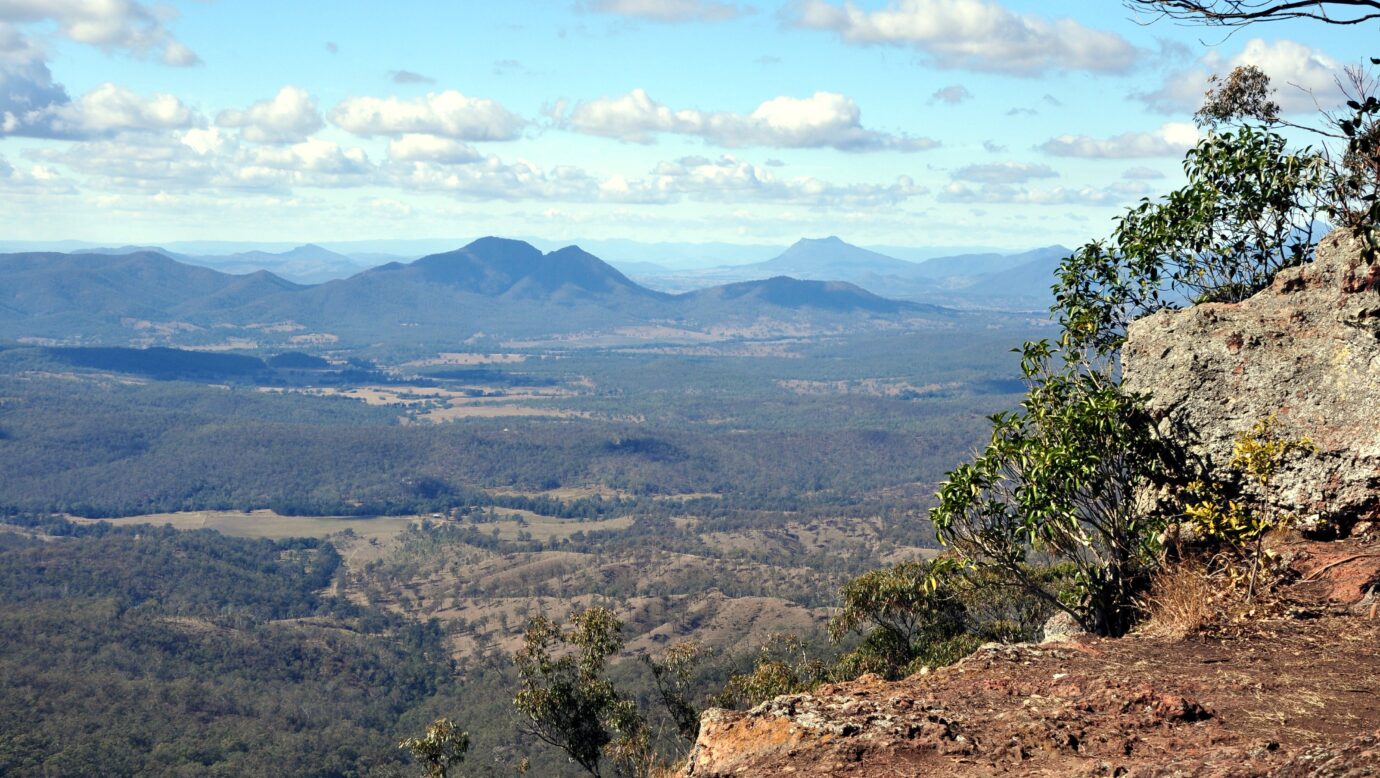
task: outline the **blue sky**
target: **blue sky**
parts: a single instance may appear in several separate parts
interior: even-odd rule
[[[1334,76],[1363,57],[1375,30],[1296,23],[1255,26],[1234,33],[1137,22],[1117,0],[1053,3],[980,0],[810,0],[783,3],[692,0],[508,0],[504,2],[270,2],[219,0],[157,4],[124,0],[0,0],[0,238],[152,243],[180,240],[334,241],[482,235],[776,243],[832,233],[862,244],[1031,246],[1098,238],[1126,205],[1176,186],[1182,151],[1196,139],[1190,118],[1207,75],[1249,61],[1273,75],[1285,107],[1305,119],[1315,102],[1335,104]]]

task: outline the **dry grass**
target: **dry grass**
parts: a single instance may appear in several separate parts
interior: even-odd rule
[[[1203,566],[1196,561],[1188,560],[1163,567],[1153,578],[1150,592],[1144,604],[1150,618],[1145,631],[1150,634],[1177,639],[1182,639],[1196,633],[1214,620],[1218,612],[1216,600],[1217,589]]]

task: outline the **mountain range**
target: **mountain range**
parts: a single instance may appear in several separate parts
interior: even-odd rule
[[[693,271],[636,272],[635,279],[654,288],[675,292],[704,286],[786,275],[805,280],[845,281],[876,294],[917,302],[969,308],[1044,311],[1052,301],[1050,290],[1059,262],[1070,253],[1069,249],[1056,245],[1015,254],[981,253],[934,257],[920,261],[905,260],[854,245],[832,236],[820,239],[801,239],[774,258],[762,262]]]
[[[300,342],[385,343],[457,343],[479,335],[510,338],[646,327],[702,330],[754,326],[766,321],[792,326],[833,327],[865,326],[876,320],[944,320],[955,314],[940,306],[887,299],[847,282],[797,279],[779,276],[672,294],[643,287],[597,257],[573,246],[545,253],[522,241],[485,237],[455,251],[430,255],[412,262],[391,262],[321,284],[299,284],[264,270],[236,274],[190,264],[159,251],[132,248],[126,253],[31,253],[0,255],[0,339],[40,338],[85,343],[211,343],[237,335]]]

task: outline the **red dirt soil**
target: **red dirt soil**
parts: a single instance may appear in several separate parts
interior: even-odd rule
[[[1290,562],[1293,580],[1250,614],[1208,634],[1181,640],[1135,635],[1119,639],[1083,637],[1066,643],[987,647],[952,667],[890,683],[874,678],[821,687],[811,694],[782,696],[749,712],[709,711],[704,718],[701,737],[685,773],[690,776],[843,775],[859,776],[994,775],[1080,776],[1380,776],[1380,625],[1369,593],[1380,581],[1380,542],[1357,538],[1329,543],[1294,540],[1279,547]]]

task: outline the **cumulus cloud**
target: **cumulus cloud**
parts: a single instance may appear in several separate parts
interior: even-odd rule
[[[39,50],[14,27],[0,21],[0,138],[6,135],[49,134],[46,127],[35,122],[37,117],[54,108],[70,103],[70,97],[62,86],[54,82],[51,73]]]
[[[1161,113],[1176,114],[1191,112],[1200,107],[1211,75],[1225,76],[1238,66],[1254,65],[1269,76],[1276,91],[1275,99],[1285,113],[1301,113],[1334,107],[1344,99],[1336,81],[1343,74],[1343,65],[1327,54],[1290,40],[1267,42],[1259,38],[1248,40],[1239,53],[1227,60],[1215,51],[1205,56],[1196,67],[1171,73],[1157,90],[1136,95],[1150,108]]]
[[[79,139],[107,136],[123,132],[142,132],[184,128],[199,123],[200,117],[177,98],[168,94],[157,94],[146,98],[124,87],[111,83],[104,83],[75,101],[54,101],[33,110],[7,110],[0,118],[0,135],[24,135],[32,137]]]
[[[165,64],[187,67],[201,62],[194,52],[171,35],[164,23],[170,12],[165,8],[154,9],[134,0],[0,0],[0,22],[21,23],[49,22],[55,24],[59,34],[71,40],[111,50],[123,50],[142,55],[157,53]]]
[[[1040,144],[1039,149],[1053,156],[1093,158],[1120,158],[1177,157],[1197,142],[1200,136],[1198,130],[1192,124],[1178,123],[1166,123],[1154,132],[1130,132],[1108,138],[1097,139],[1084,135],[1064,134]]]
[[[726,155],[716,159],[689,157],[659,164],[646,178],[631,183],[612,178],[601,187],[604,197],[633,199],[644,198],[653,201],[681,196],[716,201],[731,200],[780,202],[816,206],[868,207],[894,204],[925,193],[927,189],[918,185],[908,176],[900,176],[891,184],[835,184],[807,176],[780,179],[770,171]]]
[[[30,194],[40,192],[47,194],[68,194],[75,191],[74,187],[51,168],[43,165],[37,165],[27,168],[21,168],[11,164],[4,155],[0,153],[0,193],[11,193]]]
[[[1059,174],[1047,165],[1009,161],[999,163],[973,164],[955,170],[951,176],[956,180],[989,184],[1013,184],[1024,183],[1034,179],[1059,177]]]
[[[301,141],[324,126],[314,98],[305,90],[295,86],[288,85],[281,88],[274,98],[254,102],[247,110],[223,110],[216,118],[216,124],[221,127],[240,129],[242,138],[253,142],[275,144]]]
[[[973,96],[967,88],[959,84],[955,84],[938,89],[931,95],[930,102],[941,102],[952,105],[958,104],[971,99]]]
[[[905,175],[888,184],[836,184],[808,176],[783,178],[766,169],[727,155],[714,159],[696,156],[660,163],[642,177],[600,176],[575,166],[557,166],[545,169],[525,161],[507,163],[492,154],[472,163],[447,165],[430,161],[392,162],[387,179],[400,188],[442,192],[464,199],[520,201],[529,199],[586,203],[595,202],[630,204],[673,204],[687,199],[711,202],[775,203],[813,207],[860,208],[894,204],[927,192]]]
[[[389,160],[408,162],[424,161],[450,165],[471,163],[483,159],[483,155],[471,146],[453,139],[421,134],[409,134],[390,141],[388,148]]]
[[[468,97],[452,89],[411,100],[402,100],[395,97],[354,97],[344,100],[332,110],[329,116],[331,122],[350,132],[364,137],[381,136],[397,137],[407,134],[426,134],[466,141],[501,141],[517,139],[525,126],[526,122],[494,100]]]
[[[670,23],[693,21],[723,21],[742,16],[747,10],[735,4],[708,0],[587,0],[576,5],[579,9],[588,12],[618,15]]]
[[[861,125],[861,111],[852,98],[836,93],[818,92],[808,98],[780,97],[767,100],[747,115],[725,112],[706,112],[693,109],[675,110],[653,99],[643,89],[636,89],[623,96],[583,101],[570,106],[559,104],[550,112],[558,126],[573,131],[636,143],[651,143],[659,133],[699,137],[711,143],[728,147],[758,146],[808,148],[830,147],[846,151],[870,151],[883,150],[916,151],[938,147],[938,141],[926,138],[889,134],[866,129]]]
[[[364,151],[313,138],[292,144],[246,146],[220,128],[213,127],[137,135],[126,134],[59,147],[36,149],[31,153],[41,161],[58,163],[104,188],[186,193],[216,190],[266,190],[285,191],[293,187],[347,187],[379,182],[378,167],[371,163]]]
[[[1032,76],[1051,71],[1127,72],[1136,66],[1140,51],[1116,33],[1089,28],[1069,18],[1052,19],[1032,14],[1015,12],[991,0],[891,0],[880,10],[867,10],[848,0],[840,6],[825,0],[797,0],[785,13],[786,23],[798,27],[832,31],[848,43],[910,46],[921,51],[934,66]]]

